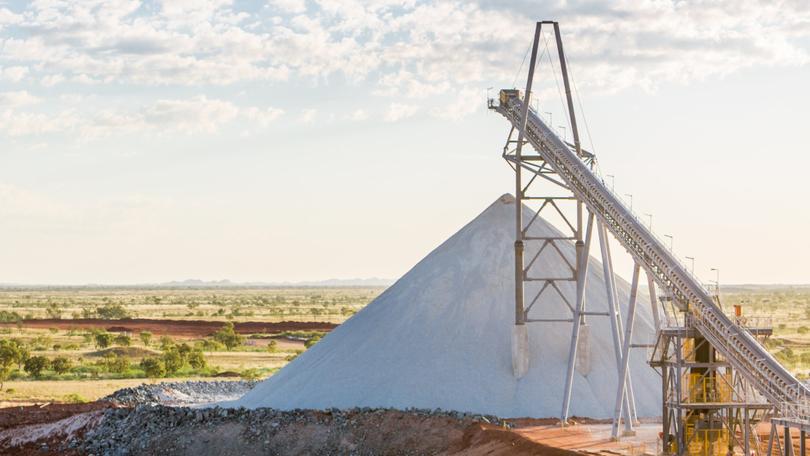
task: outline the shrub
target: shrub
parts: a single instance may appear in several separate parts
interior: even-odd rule
[[[125,334],[120,334],[116,336],[115,335],[114,342],[116,345],[121,346],[127,347],[131,345],[131,337]]]
[[[35,378],[39,378],[44,370],[48,368],[49,364],[49,360],[43,356],[34,356],[27,359],[24,364],[24,370],[28,373]]]
[[[808,327],[804,326],[802,326],[798,328],[797,331],[799,334],[805,334],[809,332]]]
[[[99,318],[106,319],[123,319],[128,317],[129,315],[121,304],[108,303],[103,306],[97,308],[96,313]]]
[[[260,376],[260,372],[258,369],[254,368],[249,368],[251,369],[245,369],[241,371],[240,376],[242,379],[250,381],[257,380]]]
[[[175,345],[175,344],[174,340],[170,337],[165,335],[160,338],[160,347],[161,351],[165,351],[169,349]]]
[[[309,348],[316,344],[321,338],[321,336],[316,336],[309,338],[305,343],[305,347],[308,348]]]
[[[271,340],[268,344],[266,348],[266,350],[270,353],[274,353],[278,351],[278,342],[275,340]]]
[[[207,363],[204,355],[202,351],[198,350],[193,350],[188,356],[188,362],[191,367],[198,370],[203,369],[207,367]]]
[[[140,363],[140,367],[144,372],[147,377],[154,379],[162,377],[166,375],[166,370],[164,365],[162,361],[154,356],[149,358],[144,358]]]
[[[88,400],[76,393],[71,393],[66,395],[65,395],[63,399],[65,403],[75,404],[79,404],[88,402]]]
[[[142,331],[139,335],[141,341],[144,346],[148,347],[150,344],[152,336],[152,333],[148,331]]]
[[[236,333],[232,322],[228,322],[214,334],[213,338],[224,345],[229,350],[230,350],[242,344],[244,340],[244,337]]]
[[[111,355],[105,357],[104,364],[107,371],[112,373],[121,374],[125,373],[130,367],[130,362],[128,358],[124,356],[119,356]]]
[[[106,332],[101,331],[96,333],[94,337],[95,345],[99,348],[107,348],[112,344],[113,340],[113,335]]]
[[[179,350],[175,347],[163,352],[162,358],[163,364],[165,368],[166,373],[170,374],[174,374],[182,368],[185,363],[183,358]]]
[[[72,366],[72,362],[68,358],[63,356],[55,357],[51,362],[51,367],[56,373],[60,375],[68,372]]]

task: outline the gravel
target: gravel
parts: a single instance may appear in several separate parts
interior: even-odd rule
[[[160,405],[141,405],[130,409],[107,409],[99,424],[81,439],[68,442],[67,447],[85,454],[116,456],[150,454],[158,449],[168,454],[375,454],[379,444],[372,435],[387,423],[403,423],[407,420],[431,423],[437,420],[459,428],[478,421],[508,428],[507,423],[496,417],[448,411],[411,409],[404,411],[387,409],[358,408],[346,410],[299,410],[283,411],[267,408],[254,409],[169,407]],[[403,430],[396,424],[390,432],[399,433]],[[432,453],[441,447],[422,449]]]
[[[254,381],[190,381],[186,382],[172,382],[153,384],[144,384],[134,387],[121,389],[100,400],[124,406],[133,406],[147,404],[182,405],[199,405],[237,399],[253,388],[258,383]]]

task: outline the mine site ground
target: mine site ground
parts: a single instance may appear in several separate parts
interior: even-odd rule
[[[117,288],[15,289],[0,289],[0,340],[25,348],[28,357],[42,357],[47,363],[40,369],[11,362],[5,370],[0,401],[0,446],[25,454],[64,454],[65,448],[56,451],[56,442],[79,438],[92,427],[88,424],[118,410],[133,410],[131,420],[151,421],[155,415],[177,414],[176,453],[194,454],[194,442],[182,440],[195,432],[193,409],[160,408],[177,389],[169,385],[156,401],[147,395],[130,402],[98,401],[116,391],[144,384],[155,389],[161,384],[192,381],[221,382],[258,381],[271,375],[381,293],[384,288],[289,288],[121,289]],[[499,421],[495,418],[386,410],[364,410],[337,412],[281,412],[269,418],[258,412],[239,412],[224,416],[207,428],[205,439],[223,440],[222,454],[250,454],[251,448],[240,443],[242,436],[269,435],[257,448],[301,454],[320,450],[375,452],[387,444],[392,452],[411,450],[432,453],[507,454],[566,454],[570,451],[610,454],[638,454],[655,448],[659,423],[643,423],[636,437],[616,443],[609,440],[609,424],[583,418],[574,420],[580,425],[561,429],[555,419]],[[727,311],[739,303],[745,316],[771,323],[774,333],[765,343],[775,356],[801,378],[807,378],[810,367],[810,287],[770,287],[744,286],[726,288],[721,298]],[[192,365],[186,357],[171,369],[148,373],[143,360],[154,359],[168,366],[181,347],[200,355],[205,363]],[[394,443],[375,440],[370,433],[400,432],[401,438]],[[119,442],[132,448],[165,445],[165,440]],[[311,435],[311,446],[296,447],[292,435]],[[168,405],[193,405],[193,401],[206,402],[198,397]],[[233,392],[224,386],[221,399],[240,390],[236,382]],[[130,407],[145,402],[157,407],[142,410]],[[233,323],[232,335],[221,332],[228,323]],[[89,450],[77,443],[74,449],[78,455]],[[267,431],[262,421],[280,423]],[[343,436],[334,442],[331,435]],[[50,428],[62,430],[48,434]]]

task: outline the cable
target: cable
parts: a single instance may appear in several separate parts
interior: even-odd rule
[[[596,152],[595,147],[587,119],[587,118],[577,87],[573,73],[571,69],[570,61],[566,58],[567,67],[569,72],[570,79],[571,79],[575,94],[586,130],[588,137],[591,150],[590,151],[594,156],[594,161],[596,158]]]
[[[531,48],[531,43],[527,48],[526,52],[516,73],[512,86],[514,89],[516,86],[516,82],[519,76],[526,59]]]
[[[557,75],[556,69],[551,58],[550,49],[548,57],[552,68],[552,72],[554,75],[555,83],[558,90],[558,94],[560,98],[561,105],[563,108],[564,112],[568,112],[567,105],[564,100]],[[570,117],[566,116],[569,131],[573,131],[570,121]],[[548,38],[544,35],[543,37],[545,42],[546,50],[548,50]],[[551,127],[553,130],[553,125]]]

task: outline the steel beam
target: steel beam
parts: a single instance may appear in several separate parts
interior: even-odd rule
[[[619,383],[614,404],[614,413],[612,429],[612,439],[619,439],[619,427],[621,418],[622,406],[624,396],[630,394],[626,387],[628,382],[628,373],[630,354],[630,348],[633,331],[639,282],[640,268],[639,264],[635,263],[634,265],[627,319],[623,343],[622,355],[622,359],[619,376]],[[625,421],[625,434],[629,434],[633,432],[633,424],[632,419]]]
[[[583,248],[578,249],[578,262],[579,264],[577,286],[577,297],[576,310],[573,317],[572,335],[569,350],[569,355],[561,416],[561,423],[566,424],[569,417],[574,371],[576,367],[576,363],[580,330],[585,318],[584,311],[585,304],[584,291],[586,284],[588,260],[594,222],[594,215],[589,213],[586,233],[586,237]]]

